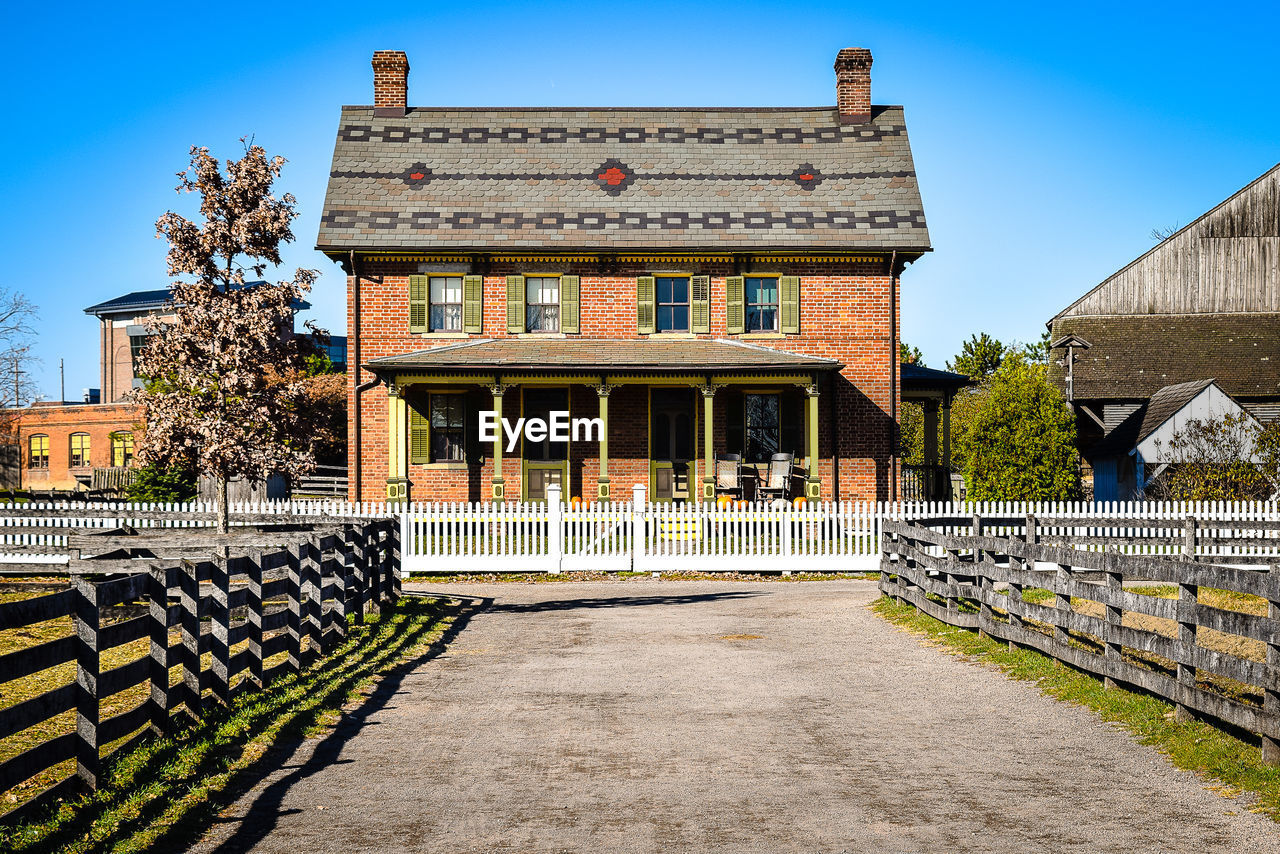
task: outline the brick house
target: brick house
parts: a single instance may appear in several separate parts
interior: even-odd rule
[[[836,57],[836,106],[805,108],[409,108],[408,58],[399,51],[374,52],[374,105],[343,107],[317,245],[348,274],[349,465],[352,499],[470,500],[543,498],[548,484],[560,483],[566,496],[604,498],[643,482],[660,501],[711,497],[714,455],[734,451],[756,467],[776,451],[794,451],[802,476],[796,491],[822,499],[888,499],[897,493],[898,334],[900,273],[930,248],[902,107],[870,104],[870,51],[846,48]],[[479,441],[481,414],[497,411],[510,421],[560,411],[605,422],[603,441]]]

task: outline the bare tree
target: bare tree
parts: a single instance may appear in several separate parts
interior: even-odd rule
[[[1152,229],[1150,233],[1151,239],[1158,242],[1162,242],[1170,238],[1180,230],[1180,224],[1176,223],[1172,226],[1166,227],[1157,227]]]
[[[34,332],[31,325],[36,316],[37,309],[24,294],[0,286],[0,430],[7,434],[11,433],[18,414],[15,410],[35,397],[36,389],[28,369],[36,360],[30,353]]]
[[[283,157],[268,158],[262,147],[248,143],[243,158],[225,163],[225,172],[207,148],[192,147],[189,168],[179,173],[179,193],[199,193],[202,222],[195,223],[170,210],[157,220],[157,236],[168,239],[168,274],[191,278],[173,284],[171,319],[153,318],[147,322],[153,335],[139,357],[139,372],[149,380],[137,397],[143,408],[145,428],[138,452],[142,463],[184,467],[215,478],[218,485],[218,521],[221,532],[229,530],[228,481],[235,476],[256,484],[277,473],[293,479],[308,473],[314,467],[313,438],[301,414],[304,401],[302,350],[290,327],[294,305],[311,286],[317,271],[298,268],[291,281],[245,287],[245,270],[260,278],[268,266],[280,265],[279,245],[293,240],[294,198],[290,193],[276,199],[271,188],[285,161]]]

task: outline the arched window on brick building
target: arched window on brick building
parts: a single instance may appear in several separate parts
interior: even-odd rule
[[[69,438],[70,446],[69,464],[71,468],[82,468],[91,466],[91,443],[90,434],[83,432],[71,433]]]
[[[133,457],[133,437],[131,432],[116,432],[111,435],[111,466],[116,467],[125,467],[131,464]]]
[[[49,466],[49,437],[44,434],[36,434],[29,437],[29,445],[28,468],[34,470],[47,470]]]

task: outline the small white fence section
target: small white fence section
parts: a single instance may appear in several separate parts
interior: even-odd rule
[[[794,507],[781,502],[720,506],[695,503],[648,503],[644,486],[636,485],[631,502],[564,506],[558,487],[550,487],[546,503],[414,503],[401,511],[402,572],[428,574],[554,572],[579,570],[657,572],[875,572],[879,565],[881,521],[929,518],[937,530],[960,535],[972,534],[975,517],[987,533],[997,536],[1025,536],[1030,520],[1036,537],[1082,549],[1146,555],[1190,555],[1214,563],[1258,566],[1280,561],[1280,505],[1275,502],[1096,502],[816,502]]]

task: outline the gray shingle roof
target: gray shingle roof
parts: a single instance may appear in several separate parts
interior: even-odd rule
[[[319,249],[606,249],[629,248],[926,250],[930,244],[901,106],[875,107],[869,124],[840,124],[835,108],[517,108],[507,109],[413,108],[402,118],[374,117],[372,107],[343,107],[318,239]]]
[[[1215,383],[1214,379],[1209,378],[1166,386],[1160,389],[1100,441],[1085,450],[1085,457],[1091,459],[1104,458],[1128,453],[1205,389]]]
[[[1092,344],[1088,350],[1076,350],[1078,359],[1074,367],[1074,395],[1076,399],[1145,399],[1168,385],[1215,377],[1218,385],[1232,397],[1280,399],[1280,313],[1063,317],[1053,322],[1053,337],[1074,333]],[[1050,362],[1050,376],[1060,387],[1064,385],[1064,369],[1058,362],[1066,351],[1058,348]]]
[[[658,340],[521,338],[517,339],[482,339],[373,360],[366,367],[377,373],[398,370],[554,370],[562,372],[583,371],[665,371],[694,372],[712,370],[744,370],[823,371],[838,370],[842,365],[836,360],[791,353],[731,340],[699,339]]]
[[[101,317],[108,314],[138,313],[168,307],[171,301],[171,288],[131,292],[84,309],[85,313]],[[300,311],[310,308],[310,303],[305,300],[296,300],[293,309]],[[242,287],[252,287],[266,283],[260,280],[243,283]]]

